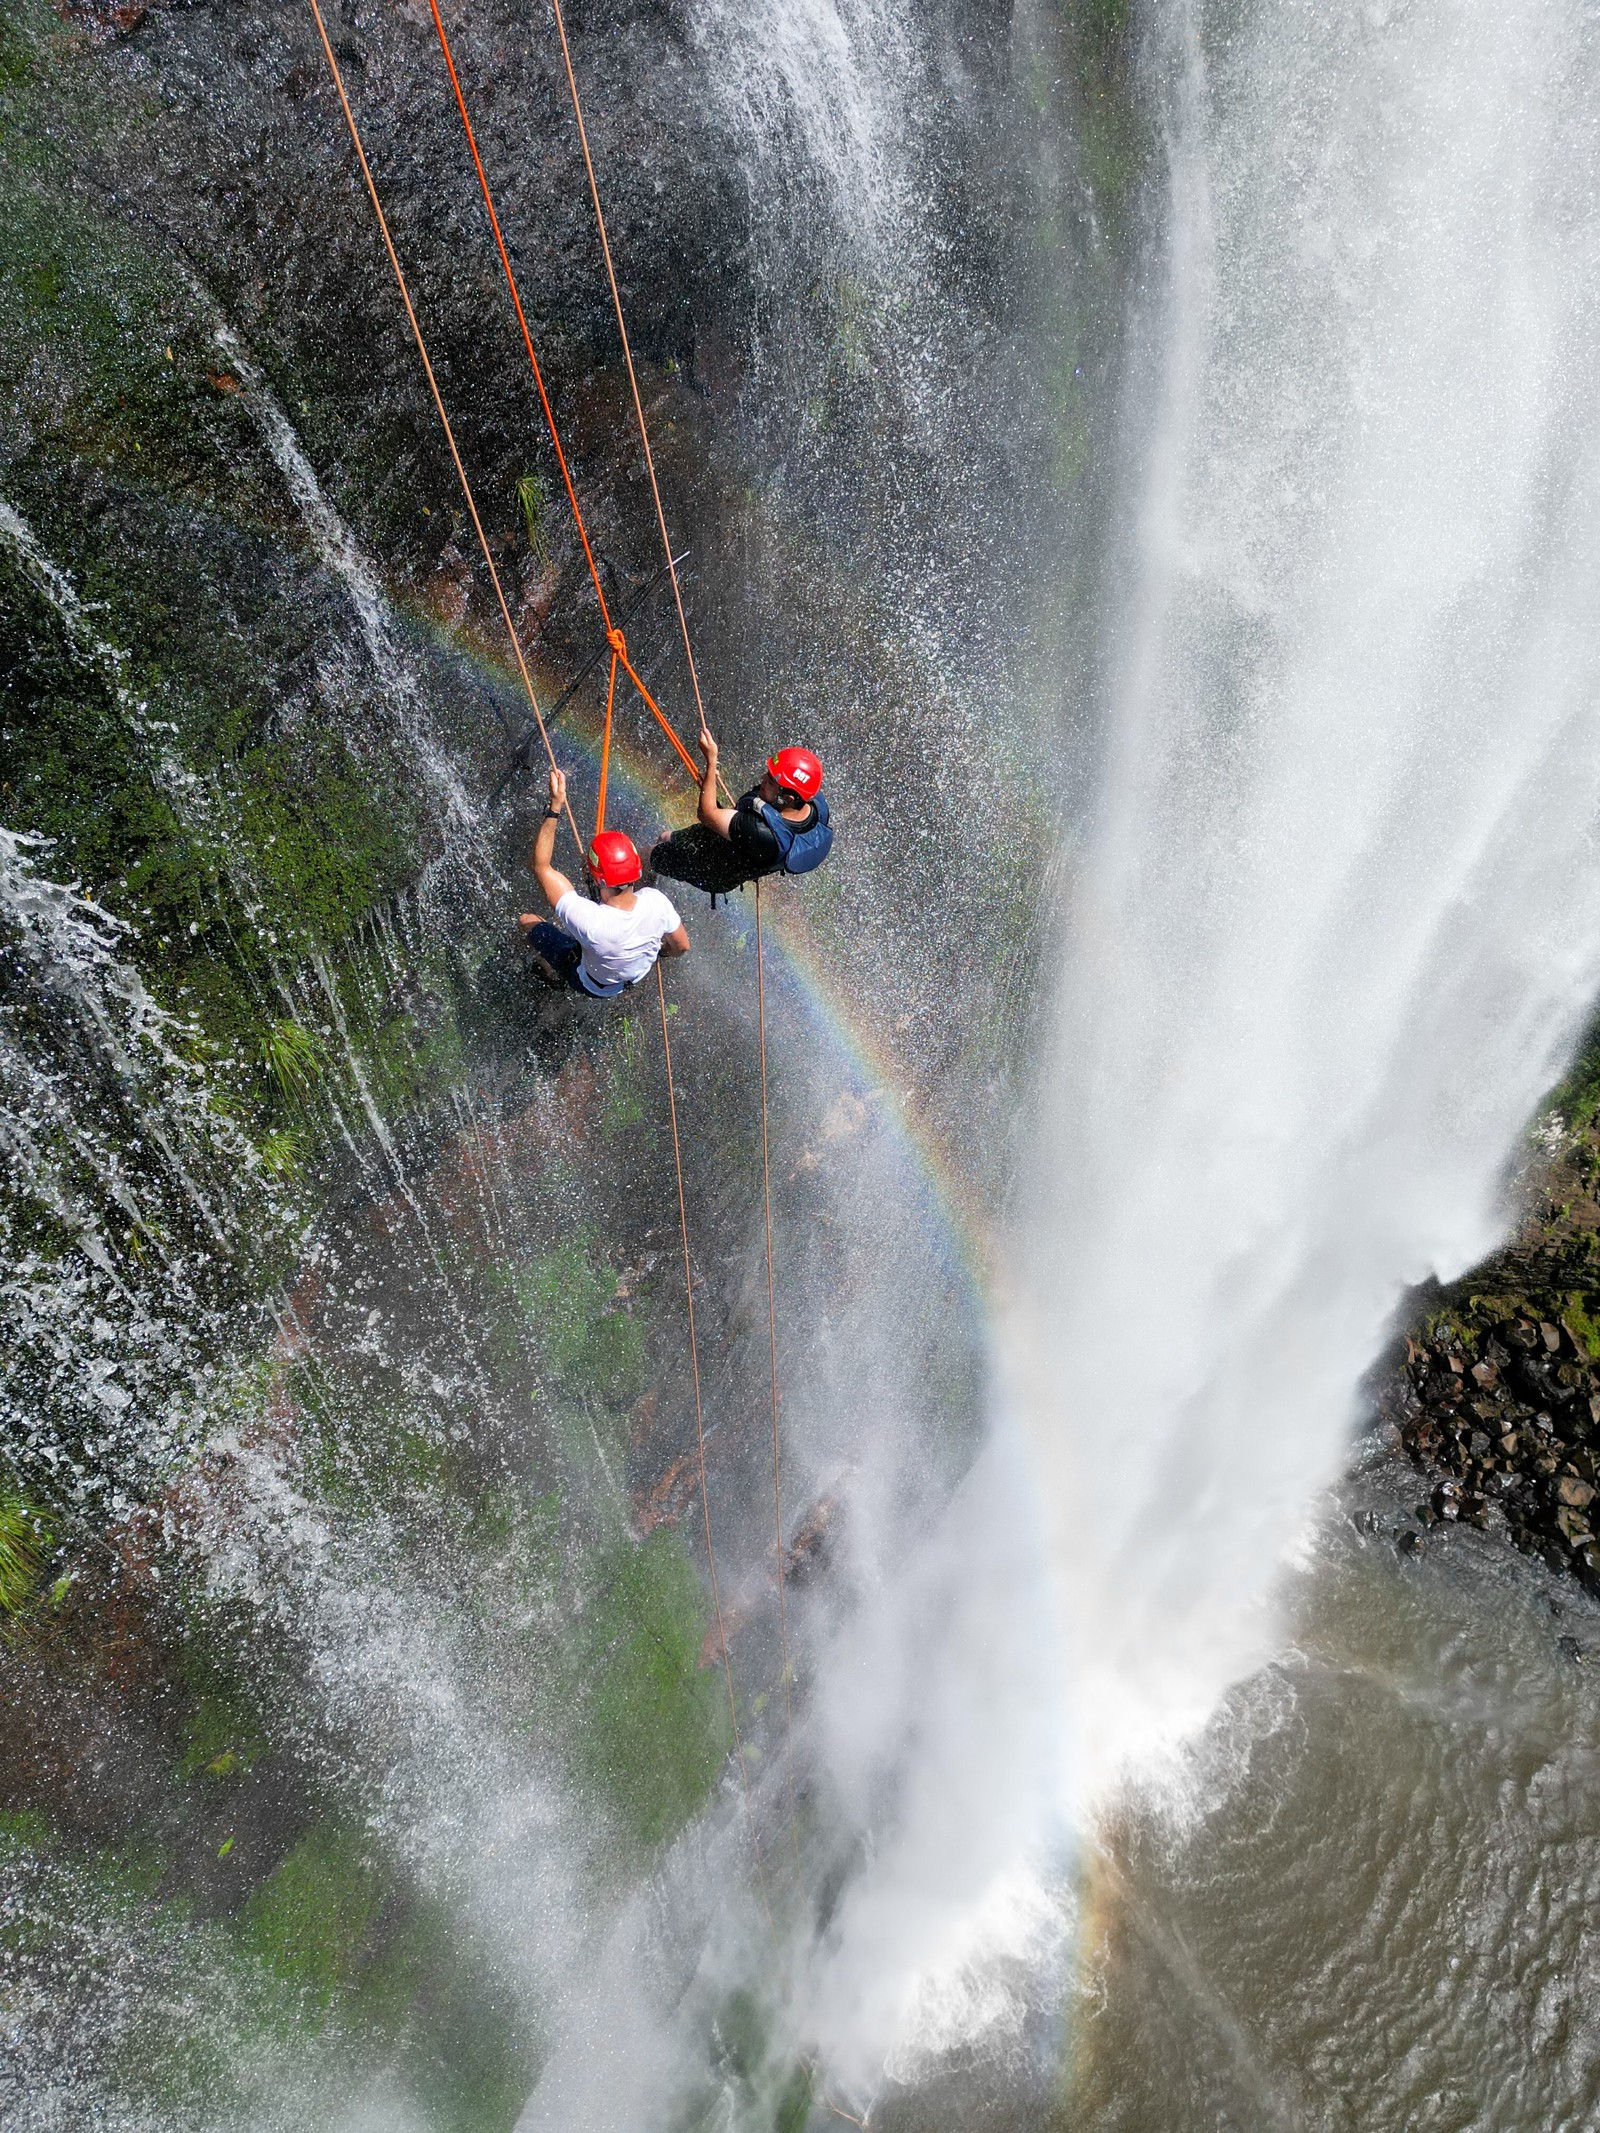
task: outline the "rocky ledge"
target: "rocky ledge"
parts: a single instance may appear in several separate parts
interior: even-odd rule
[[[1497,1508],[1514,1543],[1560,1569],[1571,1569],[1600,1594],[1600,1554],[1596,1478],[1600,1471],[1600,1369],[1589,1351],[1586,1330],[1566,1322],[1517,1316],[1517,1299],[1473,1297],[1474,1311],[1439,1315],[1430,1330],[1406,1338],[1404,1366],[1386,1404],[1405,1453],[1432,1487],[1415,1512],[1422,1526],[1451,1521],[1487,1525]]]
[[[1427,1485],[1412,1527],[1398,1537],[1407,1551],[1422,1545],[1422,1529],[1450,1522],[1500,1527],[1518,1547],[1575,1576],[1600,1596],[1600,1122],[1600,1041],[1593,1039],[1537,1129],[1521,1192],[1524,1214],[1509,1244],[1457,1284],[1431,1289],[1375,1377],[1378,1417]]]

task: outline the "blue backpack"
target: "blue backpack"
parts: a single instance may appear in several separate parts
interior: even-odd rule
[[[755,809],[772,833],[778,846],[783,869],[788,874],[801,874],[818,868],[829,856],[833,839],[826,800],[819,794],[814,803],[817,819],[810,828],[802,830],[785,820],[778,810],[759,800],[755,801]]]

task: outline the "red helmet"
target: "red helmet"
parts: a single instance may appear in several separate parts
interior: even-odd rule
[[[588,849],[587,859],[589,870],[596,879],[612,888],[623,888],[638,880],[642,872],[642,863],[638,851],[629,837],[620,831],[606,830],[597,833]]]
[[[823,780],[823,765],[815,754],[803,747],[787,747],[780,750],[767,764],[768,771],[782,790],[795,792],[803,799],[810,799],[820,790]]]

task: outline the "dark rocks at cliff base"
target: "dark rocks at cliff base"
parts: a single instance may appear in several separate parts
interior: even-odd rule
[[[1477,1300],[1467,1313],[1442,1313],[1409,1338],[1380,1396],[1380,1409],[1397,1428],[1402,1448],[1429,1487],[1414,1513],[1421,1525],[1468,1524],[1484,1528],[1497,1509],[1515,1545],[1578,1578],[1600,1595],[1600,1362],[1591,1354],[1583,1326],[1525,1316]]]

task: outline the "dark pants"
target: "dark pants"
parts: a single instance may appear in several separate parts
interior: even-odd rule
[[[607,999],[618,995],[597,993],[585,984],[580,976],[581,946],[574,938],[553,922],[542,921],[526,931],[525,938],[537,967],[543,966],[541,974],[548,972],[549,981],[589,999]]]
[[[698,822],[658,843],[650,853],[650,864],[656,875],[700,889],[712,897],[723,896],[760,877],[778,870],[778,862],[766,862]]]

